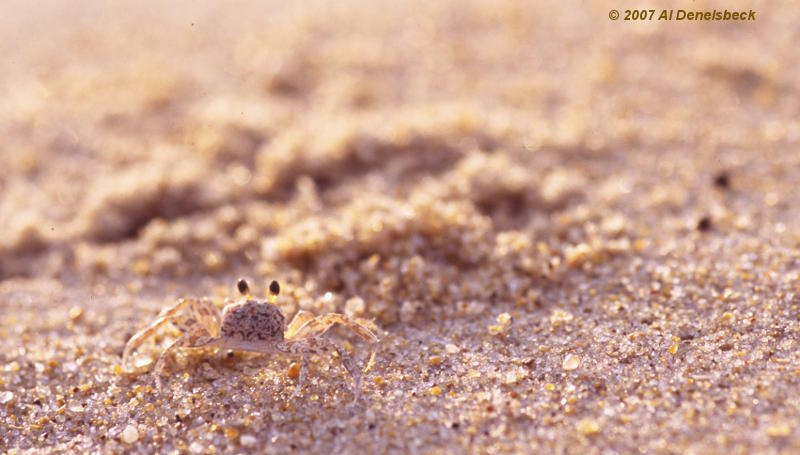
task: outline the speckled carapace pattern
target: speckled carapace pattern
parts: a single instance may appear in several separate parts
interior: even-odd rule
[[[0,374],[0,452],[176,453],[630,453],[729,454],[800,453],[800,6],[789,0],[652,0],[646,7],[701,10],[739,8],[757,11],[755,22],[611,21],[608,12],[642,2],[610,1],[345,0],[337,1],[8,1],[0,6]],[[164,326],[137,348],[129,375],[120,366],[125,342],[179,298],[209,296],[218,309],[239,296],[233,282],[249,279],[254,299],[265,299],[271,279],[281,283],[278,305],[285,315],[340,313],[376,322],[379,341],[355,406],[351,376],[341,366],[366,365],[372,346],[360,333],[333,327],[323,339],[342,347],[311,356],[304,393],[295,398],[298,355],[181,348],[165,360],[163,393],[158,393],[151,372],[160,353],[181,334]]]
[[[230,305],[225,309],[221,326],[221,335],[225,338],[246,341],[271,341],[280,342],[284,340],[285,318],[278,307],[272,305],[265,301],[253,300],[245,300]]]

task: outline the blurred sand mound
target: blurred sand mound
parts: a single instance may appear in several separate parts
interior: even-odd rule
[[[345,0],[340,2],[151,3],[8,3],[0,21],[0,135],[0,421],[0,449],[122,450],[203,452],[248,450],[338,452],[509,452],[546,451],[751,452],[798,449],[797,350],[798,245],[800,241],[798,85],[797,9],[792,2],[749,2],[759,19],[751,23],[612,22],[602,2],[405,2],[400,4]],[[126,377],[114,369],[126,338],[178,295],[211,295],[220,303],[238,276],[251,277],[260,293],[271,278],[282,281],[284,311],[344,312],[373,320],[384,329],[382,347],[357,411],[343,408],[350,385],[340,371],[317,358],[310,387],[296,404],[287,401],[295,382],[286,375],[286,359],[188,352],[174,361],[171,396],[155,397],[149,375]],[[730,2],[708,1],[692,8],[729,8]],[[141,353],[144,359],[159,352],[160,339]]]

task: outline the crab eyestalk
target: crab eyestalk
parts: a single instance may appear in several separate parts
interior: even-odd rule
[[[280,292],[280,286],[278,282],[274,280],[270,283],[269,288],[269,300],[271,304],[275,304],[277,300],[277,298]]]
[[[251,295],[248,283],[247,282],[244,278],[242,278],[237,281],[237,288],[240,294],[245,297],[249,298]]]

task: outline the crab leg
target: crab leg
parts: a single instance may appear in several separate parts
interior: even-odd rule
[[[161,392],[162,388],[161,376],[165,365],[165,361],[170,354],[179,348],[184,347],[196,348],[205,346],[214,342],[217,339],[195,332],[185,334],[171,343],[170,346],[161,353],[156,363],[154,371],[157,389]]]
[[[302,327],[307,322],[314,319],[313,314],[307,311],[303,310],[299,310],[288,325],[285,331],[285,339],[294,339],[298,329]]]
[[[208,298],[203,298],[202,300],[190,299],[190,305],[193,315],[197,321],[210,336],[216,336],[219,334],[222,318],[220,311],[218,310]]]
[[[331,313],[308,320],[292,334],[291,339],[299,340],[305,338],[321,336],[335,324],[340,324],[345,326],[367,342],[372,343],[379,341],[375,334],[366,326],[342,314],[336,313]]]
[[[361,377],[361,373],[353,359],[346,350],[342,349],[332,342],[323,338],[313,337],[289,342],[283,345],[275,346],[281,351],[287,354],[300,356],[302,358],[297,387],[292,398],[298,397],[305,383],[306,373],[308,366],[309,356],[325,352],[336,352],[346,371],[354,379],[354,403],[358,401],[360,395]]]
[[[299,373],[298,378],[298,383],[293,394],[292,398],[296,398],[300,396],[302,392],[306,379],[307,371],[308,371],[309,357],[307,353],[303,353],[301,357],[301,361]]]
[[[355,403],[359,400],[361,389],[361,371],[357,366],[353,359],[347,351],[338,347],[332,343],[328,342],[338,354],[341,362],[345,369],[352,378],[354,382],[354,398],[353,403]]]
[[[147,339],[151,336],[161,327],[167,323],[187,305],[197,299],[186,299],[180,298],[172,306],[162,311],[156,319],[150,325],[133,335],[126,344],[123,353],[122,366],[127,365],[131,353]]]

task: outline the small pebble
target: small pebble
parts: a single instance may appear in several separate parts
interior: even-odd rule
[[[84,411],[84,407],[81,404],[77,403],[73,403],[75,404],[70,404],[68,408],[69,411],[75,413],[79,413]]]
[[[199,441],[195,441],[190,444],[189,448],[189,452],[192,453],[203,453],[205,450],[204,446]]]
[[[569,371],[574,370],[578,368],[580,364],[580,358],[573,354],[568,354],[564,359],[562,365],[562,369]]]
[[[227,438],[231,440],[235,440],[239,435],[238,429],[230,427],[232,428],[227,428],[224,433],[226,437]]]
[[[555,327],[565,324],[573,320],[574,316],[570,313],[566,311],[559,309],[554,309],[551,314],[550,319],[551,325]]]
[[[511,325],[510,324],[512,319],[509,313],[500,313],[502,314],[498,315],[497,320],[498,324],[505,326]]]
[[[460,352],[460,348],[454,344],[446,344],[445,349],[446,353],[449,354],[455,354],[459,352]]]
[[[366,305],[363,299],[359,297],[354,297],[347,300],[344,308],[345,314],[351,317],[363,315],[366,309]]]
[[[77,306],[75,306],[70,309],[68,314],[69,318],[73,321],[76,321],[80,319],[83,313],[83,309]]]
[[[598,423],[592,420],[585,419],[578,422],[577,426],[577,430],[582,434],[587,435],[594,435],[600,432],[600,427]]]
[[[5,404],[11,402],[12,399],[13,401],[14,395],[11,391],[6,391],[2,393],[0,393],[0,404]]]
[[[775,438],[781,438],[785,437],[790,436],[792,431],[791,426],[786,423],[777,423],[768,427],[766,431],[768,436]]]
[[[131,444],[137,441],[139,437],[138,429],[133,425],[128,425],[122,432],[120,438],[122,442],[127,444]]]
[[[504,332],[509,328],[511,324],[512,318],[509,313],[502,313],[498,315],[496,320],[498,324],[488,326],[489,331],[492,335],[496,335],[500,334]]]
[[[677,353],[679,347],[678,343],[680,342],[680,338],[675,336],[671,336],[672,343],[669,349],[670,354],[674,354],[673,355]]]
[[[256,437],[249,435],[245,434],[247,435],[241,435],[239,440],[241,445],[247,447],[255,445],[258,441]]]
[[[300,365],[296,362],[292,362],[289,367],[287,373],[290,378],[295,379],[299,377],[300,367]]]
[[[593,252],[592,248],[587,243],[581,243],[577,245],[569,247],[565,250],[565,257],[567,266],[571,268],[576,267],[581,265],[589,260]]]

